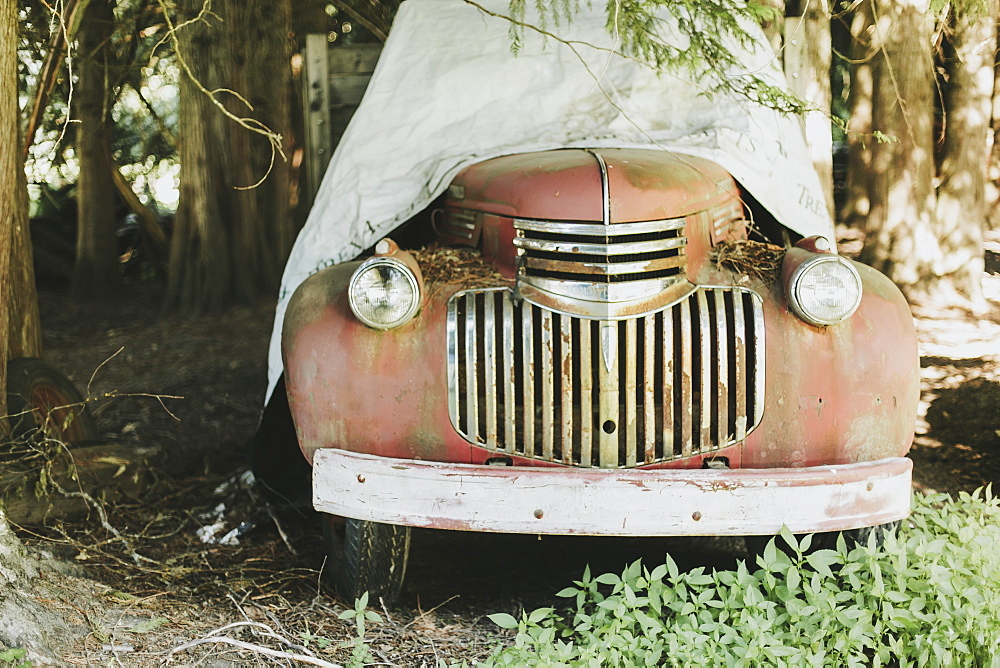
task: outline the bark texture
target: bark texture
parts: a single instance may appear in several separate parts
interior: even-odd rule
[[[115,211],[117,199],[113,176],[111,149],[111,88],[114,78],[113,56],[110,46],[114,17],[109,0],[90,0],[81,26],[77,62],[79,77],[75,96],[76,110],[79,120],[76,145],[80,166],[77,191],[78,209],[78,226],[75,268],[72,283],[72,292],[76,298],[92,298],[107,294],[121,281],[118,264]]]
[[[933,76],[931,52],[929,46],[930,25],[926,2],[921,0],[871,0],[874,24],[871,32],[873,55],[872,126],[892,139],[872,143],[868,188],[870,207],[866,223],[866,238],[861,260],[888,275],[911,298],[927,292],[941,273],[942,260],[938,229],[935,222],[934,163],[932,137],[933,107]]]
[[[870,208],[868,193],[868,176],[871,163],[873,74],[872,59],[874,55],[871,31],[874,27],[871,2],[862,2],[854,10],[851,19],[852,46],[851,53],[852,64],[848,100],[850,115],[847,130],[848,158],[846,188],[843,207],[838,218],[850,226],[863,227]]]
[[[15,3],[4,3],[0,8],[0,133],[7,137],[17,136],[19,123],[17,97],[17,20]],[[16,172],[20,161],[18,153],[12,146],[17,142],[0,142],[0,277],[9,277],[15,226],[27,222],[18,220],[17,184]],[[8,336],[11,306],[10,284],[5,280],[0,285],[0,388],[6,388],[6,363],[9,356]],[[0,392],[0,417],[7,414],[5,392]],[[0,423],[0,435],[8,432],[8,426],[4,418]]]
[[[17,139],[20,126],[18,103],[17,52],[17,3],[0,3],[0,132],[7,140],[0,143],[0,388],[6,388],[6,363],[8,359],[23,356],[39,356],[41,352],[41,338],[29,232],[26,181]],[[6,414],[6,392],[0,392],[0,417]],[[6,430],[5,420],[0,420],[0,430]]]
[[[235,302],[246,302],[276,292],[281,270],[294,236],[289,207],[290,192],[289,165],[272,152],[267,139],[244,128],[220,112],[208,91],[237,117],[252,117],[283,137],[285,155],[291,155],[290,129],[291,83],[290,4],[288,0],[225,0],[212,4],[212,15],[180,30],[180,50],[196,80],[182,76],[180,114],[179,155],[182,166],[180,203],[172,241],[167,306],[190,314],[223,308]],[[181,1],[178,24],[197,15],[202,8],[202,0]],[[267,179],[256,188],[244,189],[258,182],[267,173]],[[236,94],[251,104],[252,111]]]
[[[987,214],[985,196],[989,152],[986,138],[990,129],[997,5],[996,0],[990,0],[985,8],[955,6],[951,17],[945,51],[945,68],[948,76],[945,91],[945,130],[938,176],[936,215],[942,233],[940,239],[943,256],[940,273],[951,278],[956,290],[979,307],[985,306],[980,279],[984,270],[983,235]]]

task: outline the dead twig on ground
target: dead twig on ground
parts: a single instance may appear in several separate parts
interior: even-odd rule
[[[226,635],[217,635],[233,629],[242,628],[250,628],[264,636],[275,640],[285,645],[299,649],[304,649],[299,645],[276,633],[267,625],[257,622],[236,622],[214,630],[202,637],[188,642],[171,649],[167,654],[168,660],[175,654],[203,644],[224,644],[265,655],[329,668],[343,668],[340,664],[332,663],[309,654],[294,653],[274,649],[261,645],[238,640]]]

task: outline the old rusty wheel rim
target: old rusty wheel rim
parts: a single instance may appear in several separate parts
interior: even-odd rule
[[[78,415],[83,406],[74,406],[60,390],[51,384],[42,383],[31,389],[30,405],[36,424],[46,433],[65,443],[79,442],[86,438],[86,432]]]

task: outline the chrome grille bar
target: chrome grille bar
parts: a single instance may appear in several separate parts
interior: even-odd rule
[[[513,242],[523,260],[521,266],[525,276],[561,280],[576,280],[589,279],[599,283],[611,281],[648,281],[648,272],[657,272],[661,278],[681,276],[685,268],[687,239],[684,235],[685,219],[675,219],[609,224],[553,222],[514,219],[516,235]]]
[[[708,454],[744,439],[760,421],[763,403],[764,335],[762,300],[756,293],[740,287],[703,288],[671,307],[646,316],[620,321],[587,320],[559,314],[523,301],[514,302],[509,288],[461,292],[449,301],[448,333],[450,414],[455,429],[470,442],[501,454],[587,467],[626,468]]]

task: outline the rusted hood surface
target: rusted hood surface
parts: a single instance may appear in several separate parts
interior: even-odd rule
[[[677,153],[638,149],[567,149],[498,157],[466,168],[454,179],[448,198],[458,206],[504,216],[515,216],[538,220],[603,221],[601,159],[608,179],[611,224],[683,217],[705,209],[723,200],[733,190],[733,179],[722,167],[711,161]]]

